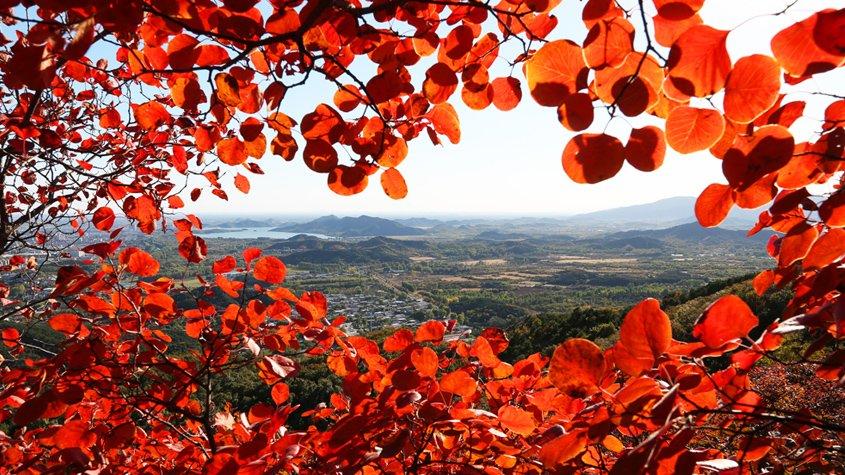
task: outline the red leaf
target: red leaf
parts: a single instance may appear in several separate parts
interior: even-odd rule
[[[398,170],[394,168],[388,168],[381,174],[381,183],[385,192],[390,198],[397,199],[401,199],[407,196],[408,190],[404,178]]]
[[[213,273],[218,274],[222,274],[230,272],[236,268],[237,263],[234,257],[230,255],[223,258],[214,262],[212,268]]]
[[[833,69],[841,65],[845,57],[842,41],[841,24],[845,9],[836,10],[828,9],[816,13],[797,23],[793,24],[775,35],[771,41],[771,46],[774,56],[790,76],[802,78]]]
[[[132,105],[136,120],[141,127],[149,131],[159,128],[161,125],[169,123],[172,118],[163,105],[156,101],[150,101],[140,105]]]
[[[717,110],[696,108],[685,106],[681,106],[672,110],[667,117],[665,127],[667,143],[675,150],[684,154],[708,149],[719,141],[725,129],[725,121],[722,115]]]
[[[725,89],[724,108],[726,118],[738,123],[748,123],[753,121],[764,113],[777,102],[780,90],[780,68],[775,60],[768,56],[758,54],[741,58],[736,63],[727,78]]]
[[[505,428],[515,433],[525,437],[531,435],[538,426],[532,413],[517,407],[510,405],[499,407],[498,415],[501,425]]]
[[[544,445],[540,451],[539,457],[545,467],[552,467],[570,460],[574,458],[586,449],[587,438],[583,430],[571,432],[556,438]]]
[[[511,77],[501,77],[495,79],[491,82],[492,92],[493,95],[492,100],[493,105],[498,109],[502,111],[508,111],[514,109],[520,101],[522,96],[522,91],[520,86],[520,82],[517,78]]]
[[[418,327],[415,334],[414,341],[419,342],[432,342],[439,343],[443,338],[445,334],[445,325],[441,322],[432,320],[424,323]]]
[[[437,372],[439,363],[437,354],[430,348],[426,347],[422,347],[414,350],[411,354],[411,361],[413,365],[422,376],[434,377]],[[385,351],[389,351],[386,347]]]
[[[443,376],[440,383],[441,390],[458,395],[466,399],[472,397],[476,392],[478,383],[469,373],[463,370],[459,369]]]
[[[81,322],[78,316],[73,314],[65,313],[63,314],[56,315],[50,319],[49,326],[54,330],[69,335],[77,332],[81,326]]]
[[[95,211],[93,215],[92,222],[96,229],[103,231],[108,231],[113,225],[115,221],[115,214],[113,210],[107,207],[100,207]]]
[[[236,188],[245,194],[248,194],[250,189],[250,182],[246,176],[240,174],[236,174],[234,181]]]
[[[784,268],[792,264],[806,256],[819,234],[817,227],[806,223],[802,223],[792,228],[781,240],[778,255],[778,266]]]
[[[461,137],[459,120],[456,112],[453,106],[447,103],[438,104],[430,111],[426,115],[437,133],[447,136],[451,143],[455,144],[459,143]]]
[[[666,143],[664,133],[660,128],[653,126],[644,126],[646,127],[632,129],[628,140],[625,146],[625,157],[630,164],[639,170],[644,171],[653,171],[660,167],[664,161],[666,150]]]
[[[726,42],[729,31],[718,30],[706,25],[695,25],[679,36],[671,48],[667,65],[669,70],[664,88],[666,94],[676,100],[683,101],[690,97],[706,97],[722,89],[731,67],[731,61],[726,48]]]
[[[804,269],[809,270],[820,269],[832,263],[840,261],[845,255],[845,230],[835,228],[829,230],[816,240],[803,260],[802,265]]]
[[[549,377],[551,381],[557,388],[573,397],[584,397],[594,392],[605,371],[605,359],[600,348],[589,340],[581,339],[570,339],[557,346],[551,359],[549,371]]]
[[[695,205],[695,214],[699,223],[705,227],[714,227],[721,223],[728,215],[734,203],[733,191],[729,186],[722,184],[711,184],[705,189],[697,199]]]
[[[594,110],[592,100],[588,94],[582,93],[574,93],[566,96],[557,111],[559,122],[567,129],[571,131],[581,131],[589,127],[592,123],[594,119]]]
[[[285,277],[286,269],[285,265],[277,258],[273,256],[265,256],[257,261],[255,265],[253,274],[255,278],[272,284],[277,284],[283,282]]]
[[[588,71],[580,46],[569,40],[557,40],[544,44],[525,64],[525,74],[531,95],[540,105],[555,107],[560,106],[568,95],[575,93],[586,85],[586,78]]]
[[[119,261],[126,266],[127,270],[132,273],[142,277],[148,277],[157,274],[159,270],[159,265],[158,261],[145,251],[135,248],[127,248],[119,255]]]
[[[619,140],[607,134],[579,134],[572,138],[565,147],[562,158],[563,167],[567,175],[574,181],[578,183],[597,183],[612,177],[618,173],[624,163],[624,148]]]
[[[672,332],[670,319],[660,308],[659,301],[652,299],[646,299],[633,308],[625,317],[620,328],[620,336],[619,341],[614,348],[614,360],[617,366],[630,376],[637,376],[644,371],[652,368],[657,358],[667,350],[672,342]]]
[[[702,342],[708,347],[714,349],[720,349],[726,344],[740,338],[747,336],[749,331],[758,325],[758,320],[746,303],[736,295],[728,295],[721,298],[709,306],[700,317],[693,328],[693,336]]]

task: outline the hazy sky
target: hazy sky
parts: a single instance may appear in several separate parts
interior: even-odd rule
[[[409,194],[405,199],[396,201],[385,196],[376,176],[371,177],[369,189],[353,197],[340,197],[326,187],[326,175],[310,172],[299,155],[291,163],[270,155],[259,161],[266,174],[262,176],[248,174],[253,190],[245,196],[230,186],[228,203],[206,194],[188,210],[203,213],[264,213],[421,215],[428,214],[481,214],[560,215],[649,202],[672,196],[696,195],[711,182],[724,182],[721,172],[721,162],[706,153],[680,155],[669,150],[664,165],[656,172],[642,173],[626,164],[616,177],[596,185],[576,185],[563,172],[560,159],[564,145],[572,135],[558,123],[555,109],[538,106],[528,94],[523,75],[518,71],[515,75],[523,82],[523,99],[515,111],[501,112],[492,107],[482,111],[472,111],[462,104],[459,89],[451,100],[458,110],[462,131],[461,144],[433,146],[424,134],[410,143],[408,157],[399,167],[408,184]],[[706,23],[721,29],[735,29],[729,37],[728,46],[733,61],[752,53],[770,53],[769,41],[773,33],[827,6],[843,7],[845,1],[801,0],[784,16],[764,15],[782,10],[789,0],[709,0],[701,13]],[[283,111],[294,117],[300,117],[319,102],[331,103],[334,87],[313,82],[307,86],[290,92],[283,103]],[[586,32],[580,20],[581,2],[566,1],[555,12],[560,22],[549,38],[568,38],[581,42]],[[838,71],[823,80],[810,80],[798,86],[798,90],[824,89],[841,93],[845,75]],[[626,119],[616,118],[606,130],[625,141],[630,126]],[[599,114],[589,132],[601,131],[608,123]],[[818,124],[805,123],[807,130],[814,130]],[[821,107],[812,115],[823,116]],[[795,99],[807,99],[806,95],[795,95]],[[490,78],[508,74],[499,71]],[[223,181],[231,183],[231,175]]]

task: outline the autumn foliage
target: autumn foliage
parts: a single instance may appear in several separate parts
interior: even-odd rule
[[[686,473],[723,470],[829,472],[842,468],[843,427],[807,409],[779,407],[752,383],[760,362],[771,362],[786,333],[802,332],[804,369],[832,385],[843,382],[845,215],[845,98],[815,85],[845,65],[845,9],[814,11],[772,35],[769,50],[734,58],[726,46],[736,30],[719,30],[702,22],[703,0],[617,2],[590,0],[582,5],[583,38],[559,30],[556,0],[444,1],[204,0],[0,1],[2,30],[0,140],[4,204],[0,219],[0,249],[10,257],[4,271],[37,266],[33,251],[58,252],[83,233],[97,242],[83,248],[94,263],[60,268],[46,299],[22,300],[1,284],[2,321],[44,322],[65,337],[55,353],[3,362],[0,383],[0,470],[12,472],[383,473]],[[682,154],[705,152],[720,160],[725,179],[701,191],[694,210],[702,226],[717,226],[735,208],[767,207],[750,233],[774,231],[767,248],[776,264],[753,279],[757,292],[790,285],[796,293],[782,318],[765,328],[738,296],[721,297],[700,316],[689,343],[673,339],[669,319],[655,300],[644,300],[626,315],[616,344],[606,350],[584,339],[564,341],[548,356],[537,354],[513,363],[499,359],[509,342],[502,330],[488,329],[474,338],[446,338],[454,322],[433,321],[396,332],[381,343],[342,333],[343,318],[327,320],[328,302],[318,291],[296,295],[284,287],[284,263],[254,248],[211,264],[212,279],[197,277],[203,295],[186,307],[175,302],[181,290],[146,250],[121,247],[118,215],[146,234],[162,229],[174,235],[180,255],[198,264],[207,254],[199,217],[179,214],[186,200],[250,191],[249,175],[263,173],[260,161],[283,159],[325,175],[328,189],[343,196],[360,193],[374,176],[388,196],[401,200],[409,191],[401,169],[414,139],[458,143],[461,137],[457,101],[472,109],[510,110],[529,97],[575,134],[561,147],[563,172],[578,184],[608,181],[627,165],[648,173],[662,167],[669,149]],[[299,355],[323,358],[344,388],[309,414],[312,426],[296,431],[286,425],[295,408],[287,381],[296,376]],[[212,403],[214,376],[248,366],[255,368],[273,399],[239,413]],[[332,85],[333,94],[301,116],[287,115],[286,93],[322,80]],[[2,344],[15,356],[31,345],[17,328],[0,322]],[[197,342],[189,355],[170,352],[168,329],[177,327]],[[621,121],[629,125],[625,134],[610,134],[605,126]],[[229,304],[219,308],[209,302],[215,292],[228,295]]]

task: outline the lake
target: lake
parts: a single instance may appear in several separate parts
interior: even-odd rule
[[[212,228],[209,233],[202,231],[195,233],[205,239],[212,238],[226,238],[249,239],[259,238],[282,239],[287,239],[300,234],[312,236],[322,239],[334,239],[327,235],[308,233],[292,233],[288,232],[272,231],[273,227],[256,227],[254,228],[246,228],[230,229]]]

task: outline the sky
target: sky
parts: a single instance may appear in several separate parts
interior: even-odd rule
[[[450,101],[458,109],[462,132],[461,143],[434,146],[424,134],[409,143],[409,155],[399,167],[410,190],[403,200],[392,200],[384,194],[376,176],[371,177],[368,189],[358,195],[345,197],[334,194],[326,185],[326,175],[309,171],[299,155],[291,163],[270,155],[259,161],[265,175],[248,175],[252,188],[247,196],[230,187],[228,202],[206,193],[198,202],[189,204],[187,211],[201,214],[254,214],[423,215],[539,215],[558,216],[651,202],[674,196],[695,196],[710,183],[724,182],[720,161],[705,153],[681,155],[669,149],[663,166],[655,172],[643,173],[626,164],[618,175],[599,184],[582,185],[572,182],[562,171],[561,156],[564,146],[573,134],[558,123],[555,109],[538,106],[528,94],[523,75],[518,71],[514,74],[523,82],[523,99],[517,108],[508,112],[500,112],[492,106],[482,111],[469,110],[460,100],[460,88]],[[701,14],[705,23],[720,29],[733,29],[727,42],[732,61],[753,53],[771,54],[769,42],[773,33],[826,7],[843,7],[845,0],[799,0],[785,15],[771,16],[791,2],[782,0],[708,0]],[[299,118],[320,102],[330,103],[335,88],[327,83],[313,82],[303,88],[291,90],[284,101],[282,111]],[[582,2],[566,1],[555,12],[560,22],[548,39],[568,38],[580,43],[587,34],[579,18]],[[840,93],[845,76],[840,69],[821,79],[812,79],[794,88],[796,99],[812,99],[800,91],[823,90]],[[615,119],[609,124],[599,115],[588,132],[601,132],[604,128],[624,141],[631,126],[641,126],[655,121]],[[807,111],[811,117],[823,117],[823,107],[809,103]],[[818,127],[809,120],[795,125],[808,133]],[[500,70],[490,78],[507,73]],[[233,173],[223,181],[231,183]]]

